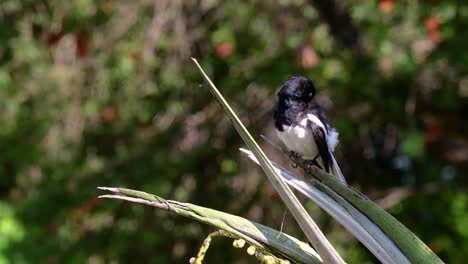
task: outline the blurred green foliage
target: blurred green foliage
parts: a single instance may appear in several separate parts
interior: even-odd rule
[[[322,11],[306,0],[260,1],[175,0],[111,1],[2,0],[0,8],[0,263],[99,263],[110,262],[187,263],[211,228],[169,214],[138,206],[96,199],[98,186],[124,186],[229,212],[278,228],[281,224],[284,207],[261,172],[237,152],[242,142],[209,93],[189,57],[197,57],[255,135],[262,133],[273,139],[271,116],[276,90],[288,76],[302,74],[313,78],[319,90],[319,98],[341,135],[337,156],[344,173],[352,184],[387,208],[401,221],[420,236],[447,263],[462,263],[468,254],[468,196],[467,192],[468,126],[465,116],[468,111],[468,54],[465,50],[468,27],[468,5],[461,1],[345,1],[351,20],[340,22],[344,33],[357,29],[359,48],[329,32],[329,26]],[[376,261],[362,246],[313,205],[307,206],[349,263],[371,263]],[[231,241],[216,241],[207,256],[206,263],[256,262],[242,251],[230,246]],[[291,217],[286,217],[285,232],[302,237]],[[267,145],[271,158],[287,160]]]

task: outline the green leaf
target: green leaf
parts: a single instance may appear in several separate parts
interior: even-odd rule
[[[263,170],[290,211],[307,237],[324,261],[326,263],[345,263],[328,241],[289,187],[276,171],[272,164],[240,120],[227,102],[213,83],[198,63],[196,59],[192,58],[195,63],[209,84],[210,90],[222,107],[225,112],[232,122],[235,128],[246,144],[258,160]]]
[[[109,191],[118,195],[103,195],[99,198],[106,198],[124,200],[136,203],[149,205],[160,209],[167,210],[180,215],[186,217],[217,227],[245,240],[252,245],[286,259],[300,263],[308,263],[317,264],[322,263],[319,259],[317,253],[308,245],[291,236],[268,227],[251,221],[244,218],[219,211],[199,206],[193,204],[164,199],[164,198],[151,194],[134,190],[122,188],[99,187],[99,189]]]
[[[344,184],[334,177],[327,173],[315,167],[311,167],[309,170],[311,175],[315,176],[324,185],[329,188],[355,207],[369,218],[374,223],[396,244],[412,263],[443,263],[437,255],[414,234],[407,228],[390,214],[363,195],[354,189]],[[303,167],[307,166],[306,161],[297,159],[295,162],[299,165]]]
[[[366,247],[383,263],[410,263],[408,259],[404,254],[384,232],[373,222],[355,207],[325,185],[315,179],[308,181],[291,173],[276,163],[272,163],[287,183],[296,190],[300,192],[320,207],[325,211],[344,227]],[[241,151],[247,154],[252,160],[258,164],[258,160],[256,160],[251,151],[243,149]]]

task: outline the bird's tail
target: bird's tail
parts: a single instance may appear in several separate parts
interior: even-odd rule
[[[334,157],[333,153],[330,153],[331,155],[332,164],[331,169],[331,175],[332,175],[338,179],[342,182],[346,184],[347,184],[346,180],[342,173],[336,160]]]

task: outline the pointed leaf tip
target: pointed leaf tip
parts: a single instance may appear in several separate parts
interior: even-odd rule
[[[120,192],[118,188],[110,187],[97,187],[97,189],[104,190],[112,192]]]

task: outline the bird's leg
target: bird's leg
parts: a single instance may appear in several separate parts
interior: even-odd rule
[[[301,156],[296,152],[292,151],[290,151],[289,154],[289,158],[293,161],[292,166],[293,168],[297,168],[298,165],[297,164],[295,160]]]
[[[310,172],[310,168],[311,170],[312,165],[314,165],[321,169],[322,169],[322,168],[317,161],[317,159],[319,156],[319,154],[317,154],[314,158],[310,160],[306,160],[307,166],[306,164],[307,168],[307,172],[311,173]]]
[[[295,159],[301,157],[301,155],[294,151],[290,151],[289,153],[289,157],[292,159]]]

